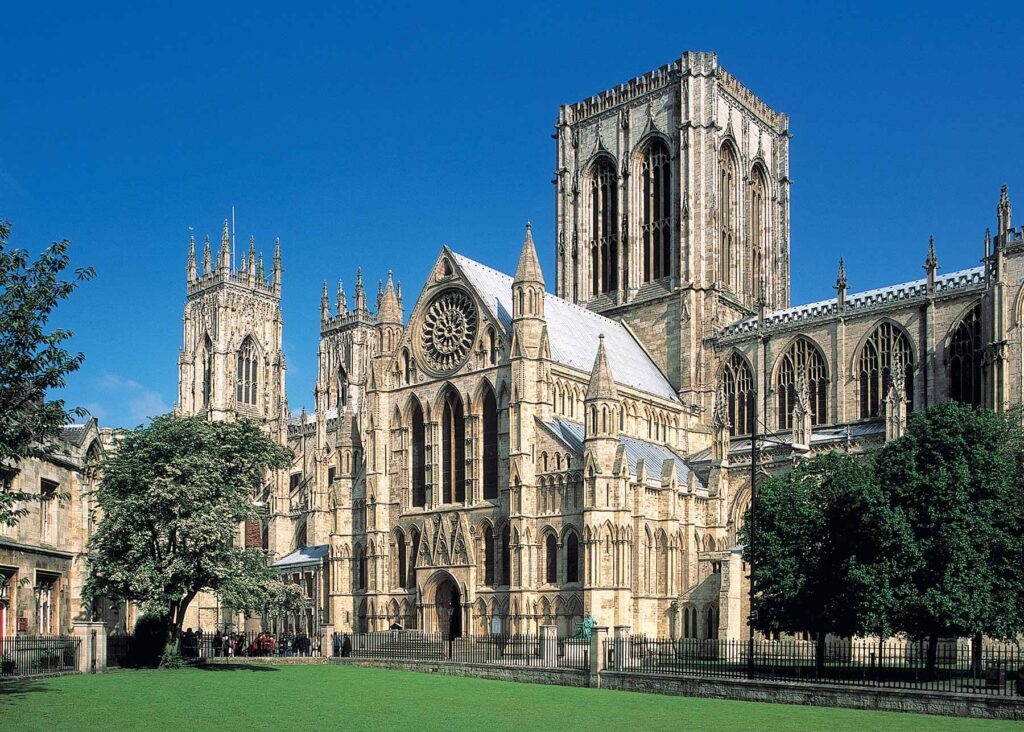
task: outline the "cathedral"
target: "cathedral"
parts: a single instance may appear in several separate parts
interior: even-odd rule
[[[790,306],[788,116],[774,110],[719,65],[715,53],[689,52],[667,65],[557,111],[556,218],[542,261],[527,223],[516,271],[510,276],[443,246],[418,295],[411,301],[389,273],[372,298],[358,274],[353,293],[322,291],[315,412],[292,416],[286,401],[280,241],[267,272],[252,240],[235,268],[226,222],[217,253],[190,243],[177,411],[217,419],[251,418],[295,454],[290,469],[271,474],[255,501],[261,516],[240,529],[240,541],[272,551],[277,571],[306,588],[307,612],[297,617],[261,619],[263,624],[323,634],[404,628],[452,634],[536,633],[543,624],[570,635],[584,616],[640,634],[700,638],[743,638],[747,614],[746,577],[736,534],[749,501],[752,454],[764,473],[786,470],[807,453],[836,449],[859,453],[900,435],[913,411],[950,398],[1003,410],[1023,400],[1024,234],[1011,226],[1011,207],[1005,186],[998,200],[996,227],[979,238],[980,267],[941,274],[934,244],[922,248],[925,277],[876,290],[850,292],[841,259],[833,299]],[[190,625],[220,627],[233,616],[215,597],[200,597]]]

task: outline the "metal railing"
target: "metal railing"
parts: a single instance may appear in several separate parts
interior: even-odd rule
[[[80,639],[68,636],[26,636],[0,637],[0,677],[17,677],[43,674],[74,673],[79,670]]]
[[[1016,645],[985,646],[976,656],[969,646],[951,643],[941,645],[933,668],[927,665],[927,644],[901,641],[875,642],[827,642],[821,667],[817,665],[815,643],[806,641],[763,641],[754,642],[754,679],[777,681],[806,681],[834,685],[849,685],[1024,697],[1024,654]],[[605,640],[605,651],[609,670],[643,674],[666,674],[705,678],[744,678],[749,677],[748,642],[744,640],[665,639],[637,636],[629,638]]]
[[[452,639],[443,633],[425,633],[413,630],[396,630],[337,636],[331,639],[331,655],[392,660],[440,660],[465,663],[517,666],[555,667],[585,670],[589,668],[589,641],[567,637],[524,635],[466,635]]]

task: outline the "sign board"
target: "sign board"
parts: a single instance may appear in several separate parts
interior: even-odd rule
[[[28,632],[28,618],[24,617],[18,617],[17,620],[17,632]]]

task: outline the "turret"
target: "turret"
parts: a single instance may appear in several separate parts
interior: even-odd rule
[[[585,445],[589,448],[594,445],[599,452],[599,459],[604,470],[608,471],[612,465],[604,460],[613,456],[618,443],[618,413],[619,405],[617,389],[605,349],[604,334],[599,336],[599,343],[585,399]],[[611,454],[606,451],[611,448]]]
[[[512,320],[514,335],[519,351],[526,355],[536,355],[539,350],[545,325],[545,283],[532,236],[532,227],[528,221],[518,264],[513,282],[513,307]]]
[[[360,267],[357,271],[357,275],[355,295],[355,303],[354,310],[358,313],[364,313],[367,311],[365,294],[363,286],[363,281],[361,269]]]
[[[397,295],[393,279],[392,271],[389,270],[387,278],[387,284],[379,298],[378,307],[378,322],[383,323],[401,324],[403,321],[403,314],[402,307]]]
[[[187,280],[189,284],[193,283],[197,278],[196,257],[195,242],[194,235],[190,235],[189,250],[187,265]]]

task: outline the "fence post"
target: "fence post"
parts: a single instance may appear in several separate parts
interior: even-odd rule
[[[608,627],[597,626],[592,629],[590,641],[590,654],[589,685],[596,688],[600,688],[600,676],[605,667],[606,641],[608,637]]]
[[[541,625],[541,665],[554,667],[558,666],[558,640],[557,633],[558,629],[556,625]]]
[[[101,673],[107,671],[107,630],[104,622],[91,622],[84,621],[73,624],[73,636],[79,640],[77,659],[78,669],[81,673]]]
[[[629,667],[631,663],[631,657],[630,626],[614,626],[614,667],[616,671],[622,671]]]

